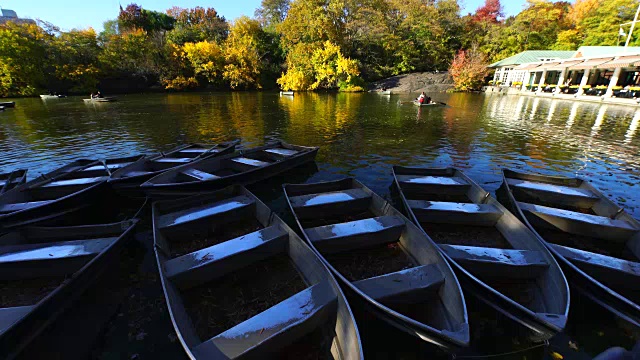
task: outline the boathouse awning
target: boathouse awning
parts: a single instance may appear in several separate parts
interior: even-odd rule
[[[551,62],[547,63],[544,63],[539,66],[538,70],[542,71],[543,70],[551,70],[551,67],[555,66],[561,63],[559,62]]]
[[[518,67],[517,66],[517,70],[529,70],[540,67],[541,64],[539,63],[530,63],[528,64],[523,64]]]
[[[634,67],[636,63],[640,63],[640,55],[631,55],[627,56],[622,56],[614,60],[598,65],[597,68],[604,69],[610,69],[630,67]]]
[[[578,64],[574,65],[569,68],[571,70],[583,70],[595,68],[597,66],[610,61],[613,60],[613,57],[607,57],[605,58],[598,58],[590,59]]]
[[[560,71],[566,68],[582,63],[584,60],[580,59],[581,60],[570,60],[558,63],[555,65],[548,67],[547,70],[551,70]]]

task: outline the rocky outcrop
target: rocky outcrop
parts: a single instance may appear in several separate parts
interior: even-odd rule
[[[453,82],[447,71],[438,73],[430,72],[423,72],[421,73],[413,73],[395,76],[374,82],[369,85],[369,90],[374,91],[384,89],[389,90],[393,93],[405,93],[420,92],[424,91],[428,93],[439,92],[444,92],[452,88],[453,88]]]

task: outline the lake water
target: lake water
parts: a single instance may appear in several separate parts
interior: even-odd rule
[[[281,97],[275,93],[237,93],[156,94],[120,96],[117,103],[84,104],[79,97],[43,101],[39,99],[16,99],[17,107],[0,113],[0,173],[16,168],[28,168],[30,177],[49,171],[77,158],[114,157],[156,152],[187,142],[215,142],[240,138],[244,147],[255,146],[276,138],[295,144],[321,147],[315,167],[307,167],[286,181],[313,181],[353,176],[383,196],[390,198],[391,165],[455,166],[463,170],[487,189],[493,191],[501,184],[500,169],[504,167],[558,175],[579,176],[587,179],[636,217],[640,217],[640,197],[638,193],[640,178],[640,109],[627,107],[515,96],[472,94],[434,94],[435,100],[446,102],[446,107],[419,108],[401,101],[411,101],[410,95],[383,96],[375,94],[299,94],[294,97]],[[278,186],[257,187],[257,194],[285,216],[287,212]],[[604,335],[599,346],[627,345],[629,341]]]

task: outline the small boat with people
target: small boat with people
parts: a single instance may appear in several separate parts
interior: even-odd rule
[[[292,91],[280,91],[280,96],[294,96],[294,92]]]
[[[4,173],[0,174],[0,194],[2,194],[21,184],[25,183],[26,179],[27,171],[26,169],[19,169],[8,173]]]
[[[442,104],[438,102],[432,101],[431,101],[427,103],[420,103],[419,101],[415,100],[413,100],[413,104],[419,107],[434,106],[441,106]]]
[[[440,252],[436,244],[406,217],[389,203],[352,177],[341,180],[306,184],[285,184],[283,187],[287,201],[297,223],[307,241],[321,257],[341,283],[371,313],[399,329],[448,351],[456,351],[469,345],[470,337],[467,311],[462,290],[452,269]]]
[[[54,223],[60,221],[67,222],[75,214],[91,205],[95,200],[100,198],[102,188],[106,186],[108,179],[112,172],[137,160],[143,155],[129,157],[98,160],[80,159],[50,172],[39,176],[0,195],[0,230],[33,224]]]
[[[441,251],[454,266],[465,290],[514,321],[518,328],[523,330],[522,335],[533,341],[545,341],[564,329],[567,321],[570,302],[569,286],[559,265],[537,235],[533,232],[486,191],[461,171],[453,168],[428,168],[393,166],[394,183],[399,191],[402,202],[411,219],[422,228],[427,235],[437,243]]]
[[[15,102],[0,102],[0,107],[7,108],[14,108],[16,104]]]
[[[281,141],[277,141],[264,146],[240,151],[230,155],[200,159],[164,172],[150,179],[140,186],[149,197],[155,198],[181,196],[220,189],[230,185],[238,184],[245,185],[263,180],[314,160],[319,147],[312,147],[293,145]]]
[[[152,207],[154,248],[166,303],[178,339],[189,359],[246,359],[250,358],[325,359],[363,360],[362,346],[354,317],[344,295],[333,276],[318,257],[291,228],[254,195],[242,186],[231,186],[213,193],[185,198],[155,202]]]
[[[2,291],[0,298],[0,352],[5,359],[12,359],[18,357],[42,331],[63,315],[66,310],[71,311],[77,298],[97,281],[100,275],[118,267],[120,252],[133,236],[133,231],[137,223],[136,218],[126,221],[108,224],[58,227],[28,227],[15,230],[0,235],[0,280]]]
[[[587,181],[576,177],[551,176],[503,169],[503,182],[498,191],[501,200],[508,206],[544,241],[551,252],[558,258],[571,282],[572,287],[604,308],[638,328],[640,324],[640,222],[604,195]]]
[[[216,144],[203,144],[197,143],[180,145],[168,151],[153,156],[143,157],[132,163],[113,172],[108,181],[112,187],[120,192],[125,192],[137,194],[142,192],[139,188],[141,184],[155,176],[179,166],[184,165],[202,159],[230,154],[235,151],[235,147],[239,142],[238,140]]]
[[[84,102],[91,103],[98,103],[113,102],[117,101],[117,98],[112,96],[112,97],[93,98],[87,99],[83,99]]]

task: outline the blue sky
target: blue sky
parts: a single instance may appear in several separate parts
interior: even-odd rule
[[[159,11],[163,11],[175,5],[182,7],[213,7],[230,21],[242,15],[253,16],[254,11],[260,4],[261,0],[217,0],[213,1],[197,0],[75,0],[0,0],[0,7],[15,10],[20,17],[38,18],[52,23],[64,29],[93,27],[98,31],[102,30],[102,22],[117,17],[120,3],[124,6],[129,3],[135,2],[147,9]],[[503,7],[507,15],[518,14],[527,0],[502,0]],[[462,0],[461,2],[464,6],[463,14],[473,11],[485,1],[483,0]]]

